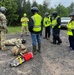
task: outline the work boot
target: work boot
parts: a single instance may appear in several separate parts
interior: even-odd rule
[[[33,46],[33,54],[36,55],[36,46]]]
[[[41,44],[38,44],[38,50],[37,50],[40,54],[41,52]]]
[[[53,40],[54,41],[50,43],[55,44],[56,44],[56,39],[54,35]]]
[[[51,42],[51,44],[57,44],[55,42]]]
[[[54,41],[50,43],[55,44],[56,44],[56,40],[53,40]]]
[[[59,39],[57,44],[61,44],[62,43],[61,39]]]

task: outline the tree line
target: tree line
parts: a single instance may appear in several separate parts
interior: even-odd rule
[[[20,25],[20,20],[24,13],[27,13],[27,17],[30,18],[31,14],[31,10],[30,12],[31,7],[36,6],[39,8],[39,14],[43,17],[44,17],[44,13],[47,12],[49,12],[51,15],[53,11],[58,11],[58,12],[61,17],[65,16],[69,16],[69,15],[74,9],[74,2],[73,2],[67,7],[63,6],[62,4],[58,4],[58,5],[54,7],[50,7],[51,1],[52,0],[44,0],[43,3],[44,4],[39,4],[35,1],[34,0],[32,4],[30,1],[30,0],[25,1],[27,0],[0,0],[0,6],[5,6],[7,9],[6,15],[8,20],[8,26],[16,26]]]

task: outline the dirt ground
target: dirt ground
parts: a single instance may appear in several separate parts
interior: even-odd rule
[[[10,49],[10,50],[6,51],[1,51],[0,49],[0,75],[74,75],[74,51],[69,51],[68,45],[69,45],[68,41],[68,37],[66,33],[66,30],[62,30],[61,33],[61,38],[63,43],[60,45],[54,45],[50,43],[51,39],[52,41],[52,35],[50,40],[48,40],[43,39],[43,37],[41,37],[42,39],[42,50],[41,48],[42,53],[41,54],[37,53],[38,54],[34,56],[34,58],[28,61],[17,67],[15,67],[11,68],[9,65],[11,61],[15,58],[16,58],[16,56],[12,56],[11,51],[11,49],[13,47],[9,47]],[[29,51],[32,51],[31,39],[30,36],[28,36],[26,37],[27,43],[25,44]],[[13,38],[16,37],[20,38],[20,34],[18,33],[16,34],[7,34],[7,39]],[[42,35],[44,36],[44,34]]]

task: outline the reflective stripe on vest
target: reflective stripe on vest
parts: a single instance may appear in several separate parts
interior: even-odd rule
[[[50,17],[45,17],[43,23],[44,26],[47,27],[51,25]]]
[[[41,24],[42,18],[39,14],[35,14],[35,15],[31,17],[33,19],[34,23],[33,31],[37,32],[40,31],[41,31]]]
[[[67,35],[69,35],[73,36],[72,30],[74,30],[74,21],[70,22],[69,22],[67,26],[68,30],[67,31]]]
[[[52,28],[54,28],[57,23],[57,19],[60,17],[58,15],[56,18],[52,20]],[[57,27],[60,28],[60,25]]]

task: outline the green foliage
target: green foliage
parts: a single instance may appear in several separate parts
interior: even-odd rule
[[[38,7],[40,11],[39,12],[42,17],[44,17],[45,12],[49,12],[50,8],[49,10],[49,3],[51,3],[47,0],[44,0],[42,5],[40,4],[39,3]]]
[[[49,8],[50,6],[51,0],[43,0],[43,4],[39,4],[35,1],[31,4],[30,0],[0,0],[0,6],[5,6],[7,9],[7,13],[6,14],[8,21],[8,25],[16,26],[20,25],[20,20],[24,13],[26,13],[28,18],[32,17],[30,16],[32,15],[30,10],[32,6],[37,6],[39,9],[39,14],[43,17],[44,17],[44,13],[47,12],[51,13],[49,14],[51,15],[53,11],[58,11],[58,12],[61,17],[64,16],[69,16],[70,12],[74,11],[74,2],[72,2],[70,6],[66,7],[60,4],[59,4],[54,8]]]
[[[15,0],[16,4],[17,2],[18,7],[17,8],[17,12],[15,12],[19,15],[18,20],[17,22],[20,23],[20,20],[24,13],[24,9],[26,6],[26,1],[24,0]]]
[[[27,17],[30,18],[31,16],[31,10],[30,12],[31,8],[31,4],[29,0],[26,2],[26,6],[24,8],[24,12],[27,13]]]
[[[44,14],[46,12],[48,12],[49,8],[48,9],[49,3],[45,0],[44,0],[43,5],[43,10]]]
[[[44,10],[42,5],[38,5],[39,10],[42,10],[38,12],[40,13],[39,14],[42,16],[44,16]]]
[[[74,11],[74,2],[72,2],[70,6],[67,8],[69,10],[69,14],[70,13]]]
[[[60,4],[56,7],[56,11],[58,11],[59,15],[62,16],[68,16],[69,13],[67,12],[69,12],[67,8]]]
[[[7,9],[7,13],[6,14],[8,21],[8,25],[10,25],[14,23],[14,20],[15,22],[18,18],[18,15],[16,14],[17,6],[18,6],[15,1],[16,0],[1,0],[0,3],[1,6],[5,6]]]
[[[34,6],[38,6],[37,2],[35,0],[32,5],[32,8]]]
[[[55,9],[56,8],[51,8],[50,10],[49,8],[49,12],[51,15],[53,11],[54,13]]]

